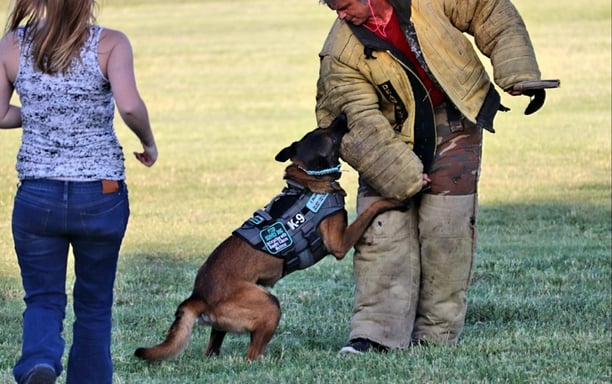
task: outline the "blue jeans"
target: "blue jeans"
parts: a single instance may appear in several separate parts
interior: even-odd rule
[[[113,293],[119,250],[127,225],[129,214],[129,207],[127,186],[122,182],[118,182],[118,190],[103,193],[101,181],[87,182],[75,182],[51,180],[25,180],[20,184],[15,198],[12,222],[13,236],[24,288],[26,309],[23,315],[23,329],[22,354],[13,371],[15,378],[19,383],[35,365],[45,364],[54,368],[58,377],[63,369],[61,361],[65,345],[62,335],[67,300],[66,291],[66,275],[69,246],[73,249],[76,281],[73,290],[75,321],[73,325],[73,339],[68,361],[67,384],[112,383],[113,366],[110,353],[111,339]]]

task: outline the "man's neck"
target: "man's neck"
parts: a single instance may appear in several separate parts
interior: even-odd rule
[[[366,27],[371,30],[376,31],[376,30],[383,31],[387,25],[390,21],[393,14],[394,10],[390,3],[386,0],[368,0],[368,4],[372,13],[372,17],[368,21],[366,24]]]

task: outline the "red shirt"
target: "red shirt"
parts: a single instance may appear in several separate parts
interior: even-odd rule
[[[366,28],[373,32],[379,37],[389,42],[403,53],[410,61],[413,65],[419,77],[424,84],[429,94],[433,105],[436,106],[443,102],[445,98],[444,92],[439,88],[438,88],[422,67],[413,53],[409,46],[405,36],[400,26],[399,20],[395,11],[394,11],[388,24],[383,27],[377,26],[366,25]]]

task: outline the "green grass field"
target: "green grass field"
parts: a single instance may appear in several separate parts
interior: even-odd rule
[[[201,356],[210,330],[197,327],[188,351],[175,361],[149,365],[133,357],[134,348],[159,342],[172,321],[177,304],[189,295],[197,268],[216,245],[282,188],[283,165],[272,160],[279,149],[314,127],[314,102],[319,50],[335,15],[316,0],[230,0],[184,0],[171,2],[156,0],[103,0],[100,23],[127,32],[133,43],[141,93],[148,105],[160,152],[158,164],[147,170],[128,155],[127,166],[132,212],[117,278],[113,353],[116,383],[574,383],[610,383],[612,379],[611,70],[611,8],[608,0],[596,0],[586,4],[565,0],[515,0],[529,28],[544,78],[561,78],[563,87],[549,92],[545,108],[531,117],[521,114],[528,99],[503,96],[502,102],[513,109],[497,118],[495,135],[486,134],[480,191],[479,246],[464,335],[456,347],[415,348],[383,355],[347,356],[336,354],[348,336],[353,287],[351,261],[325,260],[309,270],[293,274],[273,288],[283,307],[283,318],[262,362],[247,363],[243,359],[249,341],[246,335],[227,336],[221,356],[207,360]],[[19,129],[0,133],[0,383],[12,383],[11,369],[20,351],[22,292],[10,231],[11,208],[17,180],[14,165],[20,138]],[[116,126],[127,154],[139,149],[138,140],[119,122]],[[348,170],[340,180],[349,193],[348,207],[353,215],[356,173]],[[68,307],[65,336],[69,344],[72,314]],[[4,21],[9,0],[0,0],[0,19]]]

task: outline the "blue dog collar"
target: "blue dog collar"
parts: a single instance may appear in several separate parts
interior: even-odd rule
[[[341,164],[339,164],[335,167],[334,167],[322,170],[315,171],[313,170],[307,170],[300,167],[299,168],[307,174],[311,176],[321,176],[340,172],[341,170]]]

